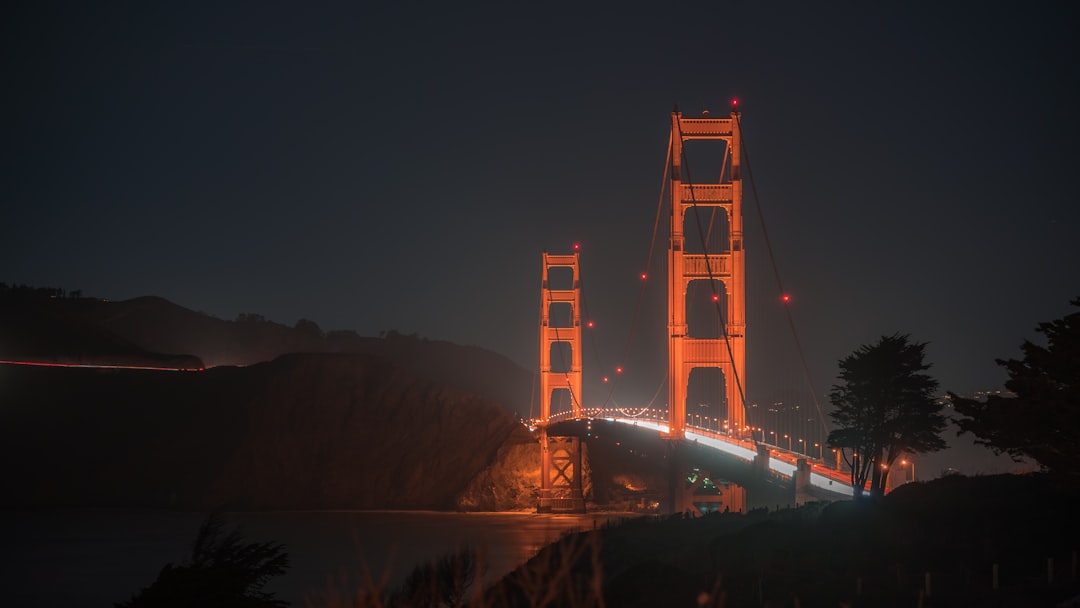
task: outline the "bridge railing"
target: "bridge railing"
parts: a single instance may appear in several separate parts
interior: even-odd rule
[[[799,460],[804,459],[810,464],[812,472],[834,483],[850,485],[850,471],[839,468],[827,459],[816,457],[754,439],[748,427],[738,430],[722,425],[719,419],[706,418],[695,424],[693,419],[689,419],[686,428],[696,434],[756,452],[758,445],[766,445],[771,457],[794,468]],[[628,423],[639,422],[648,422],[663,433],[668,431],[668,410],[658,408],[584,408],[583,416],[575,417],[573,411],[565,411],[554,414],[545,421],[533,420],[531,427],[578,419],[606,419]]]

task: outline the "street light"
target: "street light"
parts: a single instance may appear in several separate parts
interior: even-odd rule
[[[774,431],[768,431],[768,435],[769,434],[773,436],[773,441],[772,445],[776,445],[776,432]]]
[[[902,459],[900,464],[905,465],[911,464],[911,476],[910,481],[914,482],[915,478],[914,461],[907,461],[906,459]]]
[[[789,452],[793,451],[792,448],[792,444],[790,435],[784,433],[783,437],[787,439],[788,439],[788,448]]]
[[[805,455],[806,454],[805,445],[804,439],[800,438],[797,440],[800,444],[804,444],[800,447],[800,452],[804,454]]]
[[[820,443],[815,442],[813,445],[818,448],[818,458],[819,460],[823,460],[822,449],[822,447]]]

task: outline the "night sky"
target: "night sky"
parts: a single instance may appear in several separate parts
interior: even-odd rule
[[[776,260],[818,393],[835,381],[837,359],[884,334],[902,332],[924,342],[942,388],[964,392],[999,387],[1006,377],[993,358],[1015,356],[1038,322],[1062,317],[1080,291],[1080,216],[1077,184],[1080,90],[1076,14],[1063,3],[977,3],[962,11],[937,4],[825,9],[833,3],[721,2],[587,5],[540,3],[352,3],[316,8],[299,3],[178,3],[25,3],[1,19],[3,56],[0,282],[62,287],[116,300],[152,294],[229,320],[250,311],[290,326],[301,318],[371,336],[388,329],[489,348],[535,370],[541,251],[565,252],[580,241],[588,312],[599,324],[586,356],[587,396],[601,371],[625,364],[622,404],[647,402],[664,378],[666,209],[633,351],[624,357],[656,213],[673,103],[690,116],[727,114],[731,98],[739,98],[744,135]],[[751,399],[802,379],[788,352],[792,346],[750,190],[746,181],[750,369],[746,378]]]

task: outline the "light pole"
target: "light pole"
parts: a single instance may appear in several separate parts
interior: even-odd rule
[[[819,460],[823,460],[822,449],[822,447],[820,443],[815,442],[813,445],[818,448],[818,458]]]
[[[769,434],[773,436],[773,441],[772,445],[776,445],[776,432],[774,431],[768,431],[768,435]]]
[[[793,451],[792,448],[792,444],[791,437],[789,434],[785,434],[782,436],[788,440],[788,450],[789,452]]]
[[[800,449],[800,453],[806,455],[806,447],[805,442],[803,438],[800,438],[796,441],[801,444]]]
[[[901,464],[906,466],[910,464],[911,468],[911,476],[910,481],[915,482],[915,470],[913,461],[909,461],[905,459],[901,459]]]

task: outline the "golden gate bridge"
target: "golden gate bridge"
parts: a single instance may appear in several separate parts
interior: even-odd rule
[[[758,203],[758,216],[780,296],[808,390],[786,392],[801,404],[781,398],[762,404],[746,400],[746,268],[743,214],[743,161],[755,201],[757,195],[741,130],[740,114],[734,101],[729,116],[686,117],[677,108],[672,112],[668,151],[648,260],[653,256],[665,200],[669,218],[667,262],[667,404],[658,406],[662,385],[650,403],[634,407],[621,406],[613,399],[622,368],[601,380],[608,388],[606,398],[591,406],[583,396],[583,327],[592,328],[592,320],[582,318],[584,307],[579,244],[568,254],[543,253],[539,329],[539,415],[531,424],[539,431],[542,458],[541,485],[538,510],[582,510],[580,437],[556,433],[553,428],[563,422],[600,419],[658,432],[673,445],[690,443],[710,448],[771,478],[779,477],[797,488],[818,488],[834,497],[851,494],[851,474],[841,469],[839,455],[825,446],[826,428],[788,306],[792,298],[784,291]],[[722,148],[716,182],[694,181],[686,148],[702,141]],[[710,374],[717,379],[716,409],[706,402],[689,407],[691,376]],[[631,348],[648,277],[644,271],[627,349]],[[709,314],[701,315],[702,292]],[[681,511],[685,505],[674,504],[672,510]]]

